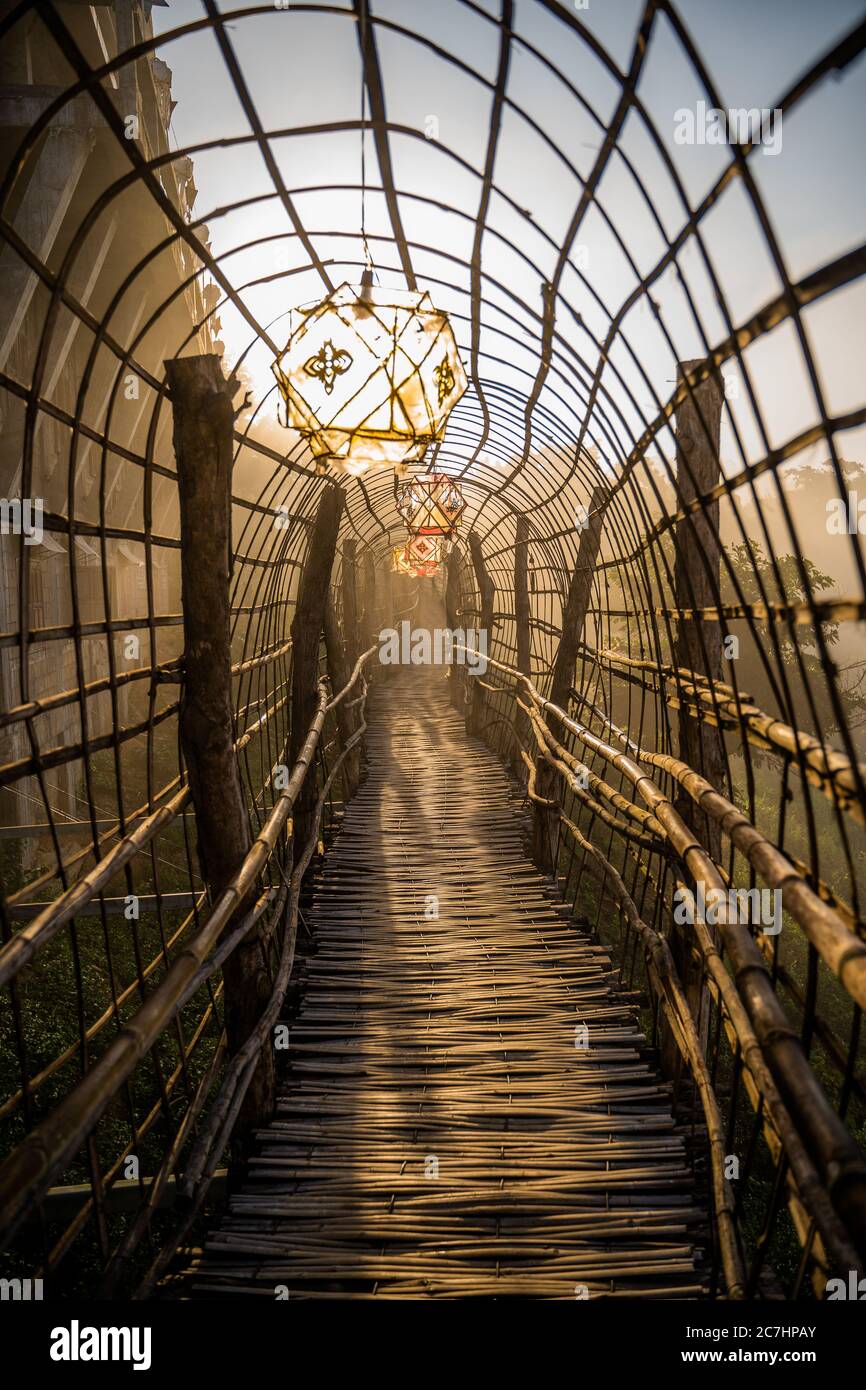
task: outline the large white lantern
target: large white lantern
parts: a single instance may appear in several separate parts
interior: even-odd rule
[[[370,468],[394,466],[401,472],[422,460],[428,446],[442,440],[449,413],[466,389],[466,377],[448,317],[434,307],[428,294],[373,287],[369,270],[359,288],[344,283],[320,303],[291,311],[289,341],[272,368],[287,406],[287,425],[305,436],[319,465],[359,475]]]

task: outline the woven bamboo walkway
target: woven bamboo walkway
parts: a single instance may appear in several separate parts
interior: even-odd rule
[[[310,920],[318,949],[307,960],[302,1006],[291,1029],[290,1058],[275,1117],[221,1223],[190,1262],[181,1282],[186,1295],[288,1297],[699,1297],[702,1291],[690,1234],[705,1215],[695,1209],[683,1144],[671,1118],[669,1094],[639,1055],[643,1041],[604,950],[579,933],[524,853],[520,814],[498,759],[464,732],[462,720],[448,703],[441,672],[403,671],[380,685],[371,706],[367,777],[329,854]],[[578,1046],[580,1024],[587,1027],[588,1045]]]

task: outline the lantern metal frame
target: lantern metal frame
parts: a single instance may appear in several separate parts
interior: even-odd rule
[[[405,522],[410,535],[437,535],[451,537],[456,535],[466,504],[460,484],[447,473],[430,473],[416,476],[399,486],[396,500],[397,510]]]
[[[286,425],[305,437],[319,466],[359,475],[373,468],[395,467],[399,473],[422,462],[429,445],[442,442],[449,414],[467,389],[467,379],[448,315],[434,306],[429,293],[375,287],[369,270],[358,287],[345,282],[322,300],[291,310],[289,341],[271,366],[286,405]]]

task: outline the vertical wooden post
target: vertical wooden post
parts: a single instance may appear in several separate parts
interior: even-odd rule
[[[345,653],[350,675],[360,653],[358,627],[356,561],[356,541],[348,538],[343,545],[342,560],[342,612]]]
[[[550,701],[567,710],[574,677],[578,651],[589,607],[604,521],[604,514],[610,495],[607,487],[599,483],[594,489],[589,502],[587,522],[581,531],[577,557],[562,618],[561,636],[553,669]],[[533,809],[533,858],[545,872],[556,872],[550,844],[556,820],[546,808],[535,805]],[[549,799],[555,784],[555,773],[539,755],[537,762],[536,786],[539,794]],[[562,728],[549,720],[557,738],[561,736]]]
[[[478,623],[479,636],[483,632],[489,654],[492,646],[493,608],[496,587],[488,574],[483,555],[481,538],[475,533],[470,533],[468,539],[476,581],[480,596],[480,611]],[[486,707],[485,693],[476,676],[466,674],[469,685],[469,700],[466,716],[466,733],[481,737]]]
[[[397,611],[400,605],[399,590],[399,575],[392,569],[390,551],[386,557],[385,567],[382,574],[381,601],[379,612],[379,631],[396,626],[397,622]],[[382,665],[377,662],[377,674],[384,679],[394,678],[398,668],[394,665]]]
[[[319,661],[320,640],[323,632],[326,606],[344,498],[343,490],[329,482],[322,493],[299,588],[296,607],[291,627],[292,647],[292,699],[289,767],[293,766],[305,739],[315,711]],[[294,806],[294,848],[297,857],[307,842],[312,826],[312,815],[317,797],[316,777],[310,772]]]
[[[324,631],[328,672],[333,693],[337,693],[348,683],[354,664],[349,662],[330,588],[326,597],[324,616]],[[349,707],[351,694],[337,706],[335,711],[339,742],[341,749],[345,747],[357,727],[353,709]],[[360,758],[359,748],[357,744],[346,757],[341,770],[347,800],[356,793],[359,780]]]
[[[461,556],[456,543],[449,552],[446,563],[446,581],[445,604],[447,626],[452,633],[462,626],[459,613],[460,603],[460,584]],[[462,711],[465,707],[465,686],[461,677],[465,668],[452,661],[449,672],[449,697],[454,708]]]
[[[516,666],[521,673],[531,678],[531,663],[530,606],[528,580],[528,558],[529,528],[524,514],[519,514],[516,519],[516,531],[514,557],[514,595],[515,617]],[[533,742],[528,719],[518,708],[515,721],[517,743],[525,747],[531,755]],[[514,768],[524,782],[526,780],[524,764],[517,746],[514,755]],[[520,691],[520,698],[525,701],[525,691]]]
[[[718,382],[710,377],[692,390],[676,411],[677,481],[680,507],[709,492],[721,479],[719,448],[723,395]],[[721,572],[721,542],[719,534],[719,504],[717,499],[678,523],[675,532],[674,588],[676,605],[681,611],[717,605],[719,599]],[[678,619],[673,661],[677,669],[702,674],[715,681],[722,678],[722,632],[720,624],[693,617]],[[724,790],[725,758],[721,731],[679,709],[679,756],[719,790]],[[716,860],[722,843],[718,825],[697,809],[687,793],[680,793],[674,804]],[[689,361],[678,364],[677,383],[681,386],[683,375],[700,363]]]
[[[364,578],[363,590],[364,600],[363,644],[364,650],[378,640],[379,625],[376,598],[376,570],[372,551],[367,550],[364,556],[363,572]]]
[[[218,355],[202,355],[169,360],[165,365],[171,395],[180,509],[182,607],[184,616],[184,677],[181,702],[180,734],[196,819],[197,852],[211,901],[216,901],[242,863],[251,845],[250,823],[234,748],[230,629],[231,511],[234,412],[232,402],[239,383],[224,379]],[[250,1036],[271,993],[259,931],[253,930],[224,963],[225,1017],[229,1054],[234,1055]],[[241,1138],[271,1117],[274,1101],[274,1062],[272,1049],[265,1047],[242,1106],[235,1134]],[[238,912],[225,929],[230,933],[237,920]]]
[[[409,576],[401,574],[395,574],[393,578],[394,605],[395,607],[394,624],[407,620],[412,624],[412,616],[410,610],[412,606],[414,596],[413,589],[413,579]]]
[[[688,393],[676,411],[676,458],[679,507],[707,494],[721,479],[719,448],[723,394],[718,382],[710,376]],[[721,574],[721,548],[718,501],[713,501],[677,524],[675,531],[674,591],[677,608],[682,611],[718,605]],[[679,617],[673,649],[674,666],[678,671],[703,674],[717,681],[722,675],[722,631],[719,622],[706,622],[697,617]],[[679,707],[679,756],[717,788],[724,791],[725,759],[722,732]],[[703,1038],[708,1024],[708,1010],[698,958],[688,928],[673,926],[670,945],[690,1007]],[[721,835],[718,825],[698,809],[690,797],[681,789],[674,802],[677,810],[715,860],[721,859]],[[660,1038],[662,1065],[668,1075],[678,1074],[682,1057],[668,1028],[662,1027]],[[677,364],[677,386],[682,387],[683,376],[700,363],[692,360]]]

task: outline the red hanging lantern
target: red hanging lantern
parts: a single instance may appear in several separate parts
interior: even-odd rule
[[[405,545],[393,548],[393,567],[396,572],[403,573],[417,578],[435,576],[444,555],[445,548],[442,536],[421,535],[410,538]]]
[[[407,545],[404,544],[393,548],[392,555],[392,568],[395,573],[409,575],[414,577],[414,571],[407,557]]]
[[[443,473],[428,473],[414,478],[401,485],[397,494],[397,510],[403,518],[411,536],[439,536],[452,537],[456,534],[460,519],[466,506],[460,486],[454,479]]]

